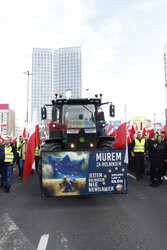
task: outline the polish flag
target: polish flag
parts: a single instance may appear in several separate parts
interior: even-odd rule
[[[141,132],[143,129],[143,122],[141,120],[140,127]]]
[[[116,137],[114,145],[114,148],[118,149],[122,149],[125,148],[125,152],[124,163],[128,164],[128,148],[127,131],[127,124],[126,109],[126,105],[125,105],[122,115],[121,120],[121,124],[117,130]]]
[[[23,132],[23,137],[25,138],[29,138],[29,128],[27,123],[26,122]]]
[[[124,148],[126,147],[127,135],[126,119],[126,104],[122,114],[121,120],[121,124],[118,128],[117,130],[116,137],[115,141],[114,148],[118,148],[119,149]]]
[[[167,138],[167,124],[165,124],[164,128],[165,134],[165,138]]]
[[[37,109],[35,109],[33,114],[33,118],[31,124],[29,139],[27,146],[26,156],[24,165],[23,178],[26,182],[33,169],[33,167],[32,167],[35,160],[35,150],[38,145],[39,147],[40,141],[39,126],[37,113]]]
[[[132,124],[131,128],[128,128],[128,144],[132,142],[130,141],[132,141],[134,136],[136,132],[133,125]]]
[[[154,133],[154,129],[151,127],[146,128],[146,126],[143,130],[142,135],[143,138],[145,134],[147,134],[147,138],[150,139],[151,139],[151,134]]]
[[[2,123],[1,126],[2,127],[7,127],[7,124],[6,123]]]

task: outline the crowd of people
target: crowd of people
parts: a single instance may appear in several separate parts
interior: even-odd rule
[[[162,184],[164,179],[167,180],[166,172],[167,170],[167,141],[165,137],[165,133],[164,131],[153,133],[152,132],[151,137],[149,140],[146,133],[143,139],[142,136],[142,132],[138,131],[136,136],[129,145],[129,171],[135,171],[137,181],[138,181],[144,177],[144,173],[145,171],[147,175],[150,175],[150,181],[149,185],[153,187],[157,187],[161,185]]]
[[[19,136],[19,140],[14,143],[9,139],[11,138],[7,136],[3,139],[1,136],[0,141],[0,188],[4,188],[5,192],[8,193],[10,192],[11,182],[14,164],[18,169],[18,179],[22,181],[23,176],[24,166],[28,142],[28,138],[23,138],[23,136]],[[35,150],[35,170],[38,174],[39,157],[40,153],[40,144]],[[34,170],[32,170],[33,174]]]
[[[162,184],[164,179],[167,179],[166,173],[167,171],[167,140],[165,137],[165,132],[161,130],[160,135],[158,132],[152,133],[150,139],[147,138],[147,134],[144,135],[144,138],[142,138],[142,134],[139,130],[136,136],[129,145],[129,172],[135,171],[137,181],[144,178],[144,171],[148,175],[150,175],[150,181],[149,185],[153,187],[157,187]],[[15,143],[10,141],[10,137],[6,136],[3,140],[2,136],[0,139],[0,188],[4,188],[5,192],[8,193],[10,192],[12,174],[14,164],[18,169],[18,177],[21,181],[23,177],[24,165],[25,161],[28,142],[28,138],[23,138],[23,136],[19,136],[19,140]],[[38,172],[40,149],[40,144],[35,150],[35,171]],[[45,138],[42,138],[41,143],[43,145]]]

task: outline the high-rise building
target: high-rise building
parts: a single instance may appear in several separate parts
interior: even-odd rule
[[[166,124],[167,122],[167,43],[164,47],[164,64],[165,78],[165,114]]]
[[[0,104],[0,127],[1,125],[0,129],[0,131],[1,129],[0,134],[5,135],[10,135],[13,131],[13,135],[15,135],[15,111],[14,111],[9,108],[9,104]]]
[[[38,116],[40,124],[42,126],[41,115],[41,107],[45,104],[49,104],[54,97],[54,93],[57,92],[64,97],[67,90],[70,89],[73,98],[77,98],[82,96],[82,81],[81,58],[81,47],[71,47],[69,48],[61,48],[56,50],[52,49],[44,49],[34,48],[32,56],[32,89],[31,110],[31,114],[36,107],[38,110]],[[47,117],[51,119],[51,110],[49,110]]]

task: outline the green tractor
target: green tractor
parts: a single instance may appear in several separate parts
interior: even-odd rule
[[[115,106],[110,102],[102,103],[102,94],[99,98],[96,94],[95,98],[65,98],[59,97],[56,93],[56,98],[52,102],[52,104],[46,104],[41,111],[42,119],[47,119],[47,106],[51,106],[52,110],[52,118],[48,126],[49,130],[49,138],[41,148],[40,167],[40,181],[42,196],[76,196],[94,194],[119,193],[127,193],[127,167],[124,162],[125,150],[113,149],[114,141],[114,137],[107,135],[106,128],[106,124],[103,110],[102,108],[104,104],[109,105],[109,113],[110,117],[115,117]]]
[[[52,119],[49,125],[49,140],[46,141],[45,147],[50,147],[54,150],[60,149],[63,150],[71,150],[75,151],[84,150],[107,149],[113,149],[114,138],[112,136],[108,136],[105,128],[106,124],[104,114],[102,107],[104,105],[109,104],[109,113],[110,117],[115,117],[115,106],[110,102],[102,103],[102,94],[99,99],[98,97],[87,99],[89,98],[72,98],[68,99],[58,98],[56,93],[56,99],[52,100],[52,104],[48,104],[44,105],[41,110],[41,114],[42,120],[47,118],[47,112],[46,107],[51,105],[52,109]]]

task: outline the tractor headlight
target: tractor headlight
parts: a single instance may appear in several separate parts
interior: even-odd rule
[[[75,148],[75,144],[74,143],[70,143],[70,148],[73,149]]]

